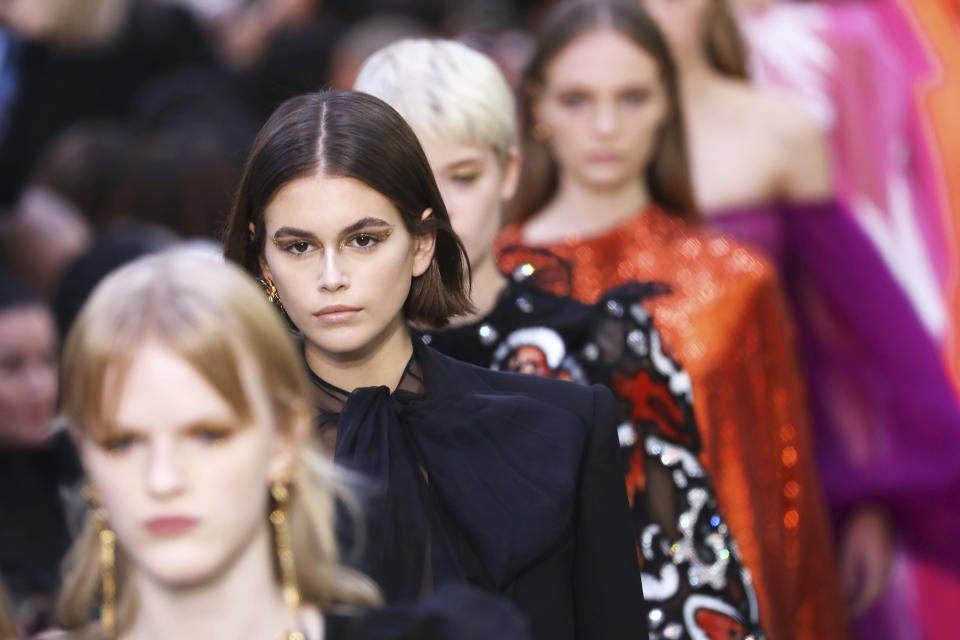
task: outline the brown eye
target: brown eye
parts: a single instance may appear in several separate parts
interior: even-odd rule
[[[588,96],[584,93],[578,92],[564,93],[560,96],[559,100],[562,105],[569,108],[576,108],[584,106],[588,101]]]
[[[351,247],[363,250],[371,250],[383,241],[389,234],[389,231],[382,234],[370,233],[361,233],[351,237],[349,241],[346,244]]]
[[[135,435],[127,434],[116,434],[108,437],[100,443],[101,447],[110,455],[116,455],[124,452],[130,449],[136,441]]]
[[[296,241],[291,243],[287,247],[287,251],[296,255],[302,254],[307,252],[310,248],[310,244],[305,241]]]

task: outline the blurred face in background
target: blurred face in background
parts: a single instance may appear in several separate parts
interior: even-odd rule
[[[543,86],[533,88],[533,113],[536,126],[546,128],[547,141],[558,163],[561,180],[574,180],[590,190],[609,191],[621,189],[631,182],[640,180],[655,151],[658,133],[668,113],[668,102],[655,59],[627,37],[612,29],[601,28],[581,34],[557,53],[546,65]]]
[[[61,0],[0,0],[0,23],[7,25],[14,31],[29,39],[43,39],[53,28],[57,18],[57,6]]]
[[[56,332],[52,314],[42,305],[27,305],[0,310],[0,446],[40,446],[49,438],[48,423],[54,412],[57,394]]]

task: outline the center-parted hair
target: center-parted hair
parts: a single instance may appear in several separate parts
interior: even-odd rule
[[[360,70],[354,88],[382,99],[394,107],[419,134],[431,139],[492,148],[502,165],[508,162],[511,149],[516,143],[516,108],[513,92],[503,74],[490,58],[466,45],[452,40],[418,38],[402,40],[385,47],[367,58]]]
[[[259,261],[265,246],[265,210],[277,192],[289,182],[308,176],[345,177],[359,180],[385,197],[396,207],[408,232],[413,236],[436,233],[434,259],[425,273],[414,279],[404,309],[408,321],[434,327],[443,327],[451,316],[467,314],[473,309],[469,297],[470,271],[465,249],[452,228],[448,214],[426,157],[412,129],[395,110],[378,98],[363,93],[348,91],[323,91],[294,97],[283,103],[271,116],[256,137],[244,171],[224,239],[224,255],[254,275],[260,275]],[[432,209],[432,214],[423,219],[425,209]],[[317,202],[317,210],[322,213],[323,203]]]

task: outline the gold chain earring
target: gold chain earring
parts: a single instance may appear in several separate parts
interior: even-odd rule
[[[293,551],[291,545],[288,516],[290,493],[286,482],[278,480],[271,483],[270,491],[275,503],[275,508],[270,514],[269,518],[274,528],[276,548],[280,569],[283,595],[285,602],[294,614],[300,609],[300,594],[297,578]],[[294,631],[286,635],[287,640],[303,640],[304,636],[300,632]]]
[[[273,281],[269,281],[263,278],[259,278],[259,281],[266,293],[268,300],[277,306],[278,306],[281,311],[285,311],[285,310],[279,296],[278,289]]]
[[[549,127],[541,122],[537,122],[532,129],[532,137],[537,141],[541,143],[546,143],[551,137],[551,131]]]
[[[111,639],[115,637],[116,611],[115,545],[116,537],[114,533],[109,527],[107,520],[107,512],[100,504],[95,490],[88,488],[87,493],[93,505],[92,515],[95,527],[97,531],[100,547],[100,563],[101,597],[100,617],[104,638]]]

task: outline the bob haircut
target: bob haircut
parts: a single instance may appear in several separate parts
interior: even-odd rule
[[[418,133],[430,139],[450,141],[461,144],[492,148],[503,166],[508,162],[511,150],[516,143],[516,107],[513,93],[503,74],[490,58],[466,45],[452,40],[432,39],[406,39],[387,46],[367,58],[360,70],[354,88],[382,99],[395,108]]]
[[[273,113],[256,137],[244,171],[226,232],[223,254],[253,275],[260,275],[259,260],[263,253],[265,240],[265,209],[278,191],[293,180],[310,176],[346,177],[356,179],[378,192],[394,204],[411,236],[436,233],[434,257],[426,272],[414,279],[404,309],[408,322],[434,327],[444,327],[452,316],[467,314],[473,310],[469,297],[470,269],[464,246],[452,228],[448,214],[426,157],[412,129],[394,109],[378,98],[363,93],[348,91],[322,91],[288,99]],[[431,208],[433,213],[424,219],[422,213]]]
[[[521,114],[524,130],[524,165],[528,167],[547,167],[546,176],[522,169],[518,193],[520,198],[511,206],[521,222],[533,216],[556,191],[558,178],[556,161],[548,147],[534,137],[532,103],[545,84],[546,69],[555,56],[579,36],[594,30],[613,30],[627,38],[654,59],[667,97],[668,114],[657,136],[652,159],[642,173],[653,204],[659,205],[667,214],[689,220],[697,217],[692,188],[676,68],[666,42],[654,21],[637,2],[626,0],[572,0],[560,4],[547,15],[538,32],[532,56],[524,72]]]
[[[158,340],[188,362],[228,403],[242,420],[252,417],[249,384],[241,374],[241,366],[253,364],[257,381],[271,401],[278,431],[298,438],[293,422],[297,414],[310,416],[309,382],[287,328],[254,282],[236,267],[207,256],[177,251],[142,258],[113,272],[94,290],[68,335],[63,353],[61,373],[61,420],[75,439],[101,438],[119,399],[106,393],[124,378],[140,345],[149,339]],[[331,464],[304,443],[297,443],[300,452],[289,509],[292,548],[298,565],[297,577],[304,601],[325,608],[340,604],[374,606],[380,603],[379,591],[367,578],[341,566],[334,531],[335,498],[342,497],[350,507],[351,500],[334,477]],[[89,517],[64,562],[64,580],[56,612],[63,627],[94,638],[97,625],[89,620],[99,593],[99,542],[93,519]],[[117,630],[121,633],[132,622],[135,602],[128,560],[119,539],[117,551]],[[275,566],[279,586],[279,566]]]

